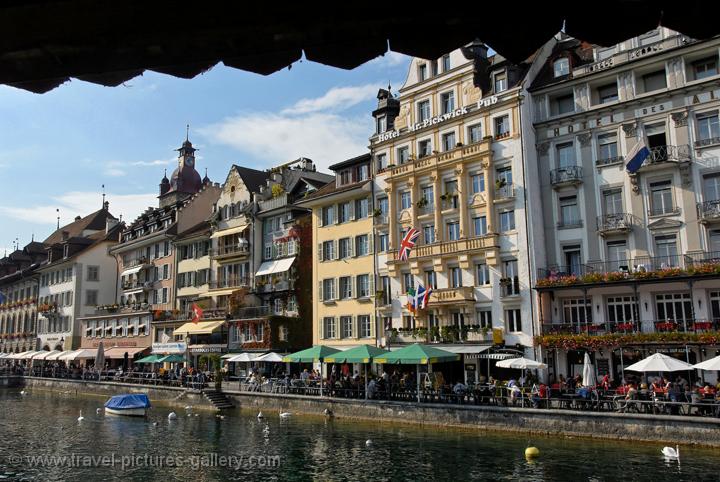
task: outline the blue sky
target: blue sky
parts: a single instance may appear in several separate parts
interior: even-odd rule
[[[222,183],[232,163],[263,169],[302,156],[314,159],[320,168],[364,152],[374,126],[370,115],[376,104],[377,89],[391,83],[395,93],[405,80],[410,58],[391,52],[349,72],[304,60],[267,77],[219,66],[189,81],[149,72],[118,87],[109,88],[74,80],[46,94],[39,95],[0,85],[0,173],[5,187],[0,198],[0,257],[18,237],[21,247],[33,236],[41,241],[53,231],[59,207],[62,225],[101,207],[101,184],[105,185],[112,214],[131,220],[149,205],[155,205],[158,185],[165,169],[175,169],[176,150],[184,140],[186,124],[190,124],[190,139],[199,149],[197,167],[202,176],[206,167],[211,180]]]

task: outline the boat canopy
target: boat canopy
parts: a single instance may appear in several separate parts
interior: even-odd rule
[[[150,401],[146,394],[125,394],[111,397],[105,404],[106,409],[107,408],[119,410],[126,410],[144,408],[150,407]]]

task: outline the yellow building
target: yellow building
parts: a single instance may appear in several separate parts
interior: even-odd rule
[[[316,293],[313,299],[313,343],[345,348],[360,344],[376,345],[378,331],[375,320],[374,258],[371,159],[370,154],[366,154],[329,167],[335,174],[335,180],[317,191],[298,204],[312,209],[314,250],[313,257],[313,278]]]

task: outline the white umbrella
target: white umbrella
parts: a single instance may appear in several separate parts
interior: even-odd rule
[[[595,387],[597,384],[596,376],[594,367],[591,362],[589,354],[586,352],[584,357],[583,376],[583,386],[588,387]]]
[[[104,345],[102,341],[99,344],[95,358],[95,363],[94,368],[100,373],[104,368],[105,362]]]
[[[665,355],[660,353],[656,353],[640,361],[625,368],[625,370],[640,372],[670,372],[677,371],[692,370],[693,366],[687,363]]]
[[[254,361],[261,362],[269,362],[274,363],[279,362],[283,362],[283,357],[275,352],[271,352],[266,354],[262,355],[254,360]]]
[[[694,365],[693,364],[693,368],[698,369],[709,371],[720,371],[720,355],[710,359]]]
[[[529,369],[543,369],[547,368],[547,365],[541,362],[524,358],[523,356],[518,358],[514,358],[498,361],[496,364],[497,367],[505,368],[522,369],[522,370]]]
[[[245,352],[234,356],[225,360],[228,362],[248,362],[255,361],[256,359],[256,354],[250,353]]]

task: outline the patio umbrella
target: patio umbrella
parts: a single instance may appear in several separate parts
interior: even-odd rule
[[[325,357],[332,355],[340,351],[331,347],[320,345],[316,345],[312,347],[283,357],[283,361],[287,362],[304,363],[321,362],[320,383],[320,393],[323,394],[323,386],[322,365],[323,367]]]
[[[720,371],[720,355],[715,357],[694,365],[693,364],[693,368],[702,370],[711,371]]]
[[[369,345],[364,344],[325,358],[325,361],[329,363],[358,363],[363,364],[365,375],[365,398],[367,398],[368,370],[368,364],[377,356],[387,355],[388,351]]]
[[[522,369],[522,370],[529,369],[543,369],[547,368],[547,365],[541,362],[524,358],[525,357],[519,357],[498,361],[496,364],[497,367],[505,368]]]
[[[656,353],[640,361],[625,368],[627,370],[639,372],[670,372],[677,371],[692,370],[693,366],[687,363],[665,355],[660,353]]]
[[[595,369],[591,362],[589,354],[586,352],[584,357],[583,376],[583,386],[588,387],[595,387],[597,384]]]
[[[152,363],[156,363],[162,358],[164,358],[160,355],[150,355],[136,361],[135,363],[139,364]]]
[[[259,362],[265,362],[276,363],[283,362],[284,360],[282,356],[274,352],[270,352],[270,353],[265,354],[258,357],[254,359],[254,361]]]
[[[160,356],[157,361],[159,363],[177,363],[186,362],[185,358],[181,355],[177,354],[173,354],[165,356]]]
[[[99,344],[95,358],[95,369],[98,370],[98,375],[100,378],[100,373],[105,365],[105,361],[104,346],[102,340]]]
[[[242,354],[237,354],[230,358],[226,359],[227,362],[248,362],[255,361],[257,356],[256,354],[250,353],[240,353]]]
[[[456,361],[460,359],[460,355],[430,346],[417,344],[414,344],[393,352],[387,352],[374,358],[374,362],[382,364],[415,364],[417,372],[417,392],[418,402],[420,402],[420,365],[427,365],[442,362]]]

